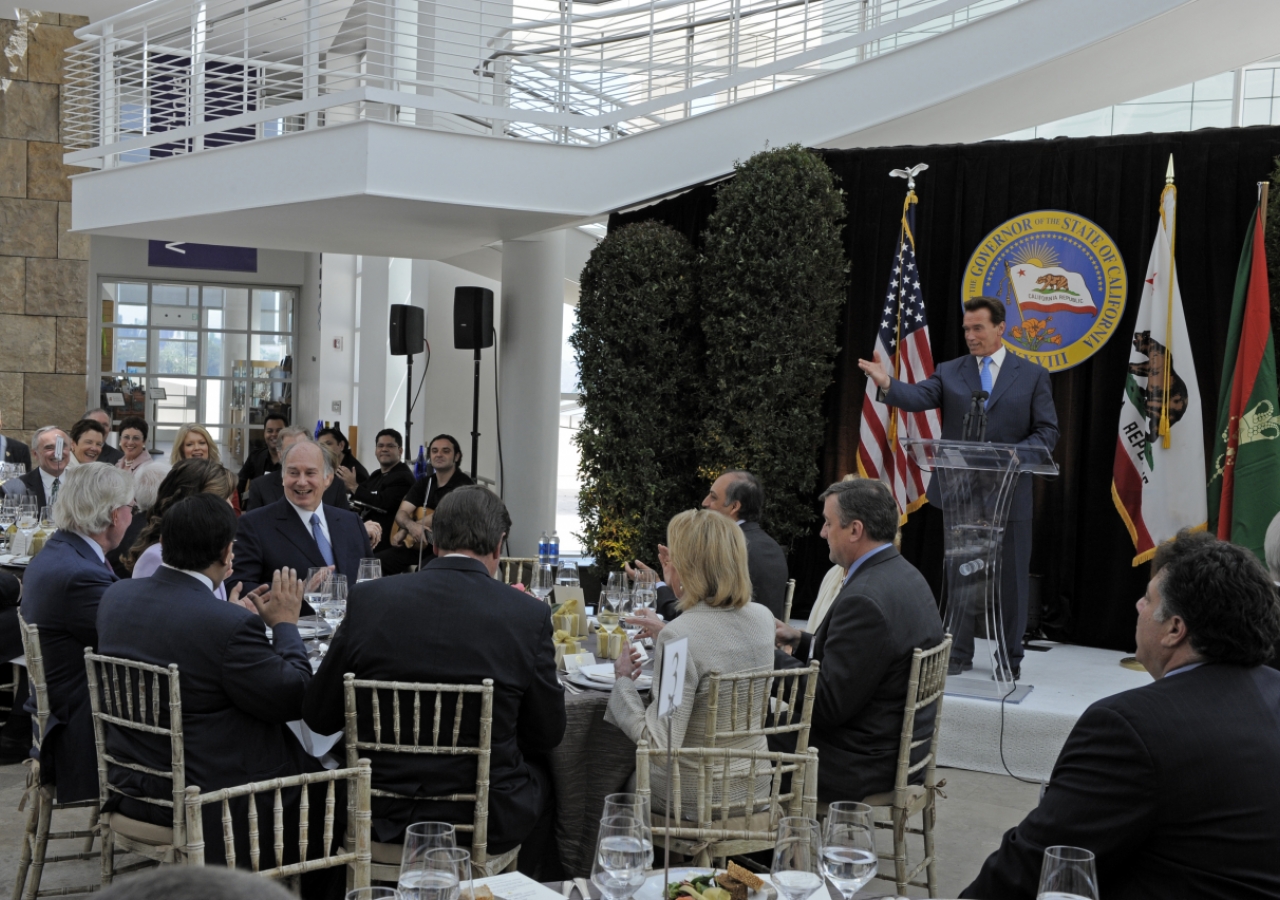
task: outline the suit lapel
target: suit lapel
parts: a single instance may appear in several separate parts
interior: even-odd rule
[[[970,397],[973,392],[982,390],[981,380],[976,361],[972,354],[967,354],[960,362],[960,371],[965,382],[970,390]]]
[[[1019,373],[1020,359],[1007,349],[1004,363],[993,387],[988,403],[988,410],[993,406],[1014,381]]]
[[[352,578],[358,571],[358,560],[363,549],[358,546],[353,546],[351,530],[347,528],[345,518],[336,514],[340,511],[325,503],[325,510],[335,562],[336,571],[340,574],[345,574]],[[357,560],[354,569],[349,564],[352,559]]]
[[[865,577],[868,572],[876,566],[900,556],[899,551],[893,546],[889,546],[863,562],[848,581],[841,588],[823,620],[814,639],[814,647],[825,642],[827,628],[834,617],[833,613],[836,605],[843,601],[856,587],[859,581]]]
[[[36,496],[41,506],[47,505],[47,500],[45,496],[43,485],[42,476],[38,467],[35,471],[30,472],[21,479]]]
[[[313,567],[320,567],[326,565],[313,536],[305,527],[293,508],[285,498],[276,502],[276,514],[281,534],[302,551]]]

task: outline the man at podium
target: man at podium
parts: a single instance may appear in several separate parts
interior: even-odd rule
[[[880,401],[912,413],[939,407],[942,411],[942,440],[964,440],[964,424],[979,391],[987,393],[985,441],[1053,449],[1059,433],[1047,369],[1013,355],[1004,347],[1005,311],[1001,300],[980,296],[964,301],[963,331],[970,355],[944,362],[921,384],[909,384],[890,377],[877,353],[874,361],[859,360],[859,368],[878,386]],[[1015,487],[1002,546],[1001,603],[1005,642],[1014,679],[1019,679],[1023,654],[1022,639],[1026,627],[1031,545],[1032,494],[1030,477],[1022,475]],[[971,669],[974,652],[973,619],[981,610],[970,610],[956,626],[949,675]],[[937,478],[930,481],[927,495],[931,504],[941,509]]]

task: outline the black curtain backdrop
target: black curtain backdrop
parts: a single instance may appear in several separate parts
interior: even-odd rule
[[[834,380],[825,397],[827,429],[821,467],[828,482],[854,470],[865,381],[855,361],[870,353],[897,238],[905,185],[888,171],[925,162],[931,167],[918,177],[917,250],[935,363],[965,353],[962,337],[961,278],[971,253],[991,229],[1019,213],[1056,208],[1090,218],[1113,237],[1123,257],[1130,289],[1122,321],[1110,341],[1085,363],[1051,376],[1061,432],[1055,453],[1061,475],[1055,480],[1037,479],[1031,570],[1041,588],[1044,627],[1052,638],[1127,651],[1134,647],[1135,602],[1145,589],[1149,566],[1131,567],[1132,542],[1112,503],[1110,488],[1118,417],[1133,328],[1157,222],[1159,199],[1170,154],[1174,155],[1178,201],[1176,260],[1204,412],[1206,459],[1211,459],[1219,384],[1235,276],[1247,224],[1257,198],[1256,182],[1268,179],[1280,150],[1280,127],[1259,127],[1157,135],[820,151],[848,196],[844,240],[851,269]],[[652,206],[611,217],[610,228],[645,219],[664,221],[698,243],[714,203],[714,187],[705,185]],[[926,507],[903,528],[903,551],[937,587],[941,570],[941,515]],[[797,582],[796,614],[808,607],[829,564],[816,536],[795,546],[789,562]]]

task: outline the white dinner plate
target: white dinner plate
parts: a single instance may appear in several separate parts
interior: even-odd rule
[[[565,679],[574,685],[600,691],[609,692],[613,691],[613,681],[602,681],[592,679],[580,672],[570,675],[566,675]],[[638,691],[648,691],[652,683],[652,675],[641,675],[635,682],[635,686]]]
[[[643,886],[637,890],[633,896],[633,900],[663,900],[664,896],[663,888],[665,884],[687,880],[695,876],[710,874],[715,870],[704,868],[675,867],[670,870],[670,879],[668,883],[664,871],[659,871],[647,878]],[[777,892],[765,878],[765,885],[761,890],[750,891],[748,895],[749,900],[776,900]]]

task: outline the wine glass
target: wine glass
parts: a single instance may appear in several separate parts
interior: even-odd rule
[[[780,820],[771,873],[772,882],[785,900],[806,900],[823,885],[821,848],[821,834],[818,822],[810,817],[785,817]]]
[[[469,849],[455,847],[430,847],[407,868],[402,864],[399,878],[398,889],[405,900],[458,900],[462,887],[470,881],[471,860]]]
[[[323,617],[335,631],[341,623],[345,615],[347,603],[348,587],[346,576],[339,574],[332,574],[328,582],[324,608]]]
[[[327,600],[329,579],[332,573],[329,566],[309,568],[304,587],[304,599],[317,616],[321,616],[323,607]]]
[[[652,869],[654,862],[654,849],[652,833],[652,824],[649,796],[632,793],[615,793],[607,796],[605,800],[603,817],[608,818],[616,816],[631,817],[638,821],[643,845],[646,849],[646,869]]]
[[[848,801],[830,803],[823,840],[822,852],[823,870],[844,898],[848,900],[874,877],[879,865],[874,844],[874,827],[872,808],[866,804]]]
[[[631,816],[607,816],[601,820],[596,851],[592,867],[591,880],[605,900],[628,900],[645,882],[645,871],[648,854],[644,846],[639,820]]]
[[[1085,849],[1061,845],[1047,847],[1044,854],[1037,900],[1099,900],[1095,854]]]
[[[40,529],[47,534],[52,534],[56,527],[54,519],[52,506],[45,506],[41,508],[39,519]]]
[[[626,593],[628,589],[628,582],[625,572],[620,571],[611,571],[608,576],[605,589],[611,594]]]
[[[373,558],[365,558],[360,560],[360,565],[356,584],[379,579],[382,577],[380,560]]]
[[[597,613],[598,624],[602,630],[612,632],[617,628],[623,611],[622,595],[605,589],[601,593]]]
[[[542,562],[532,568],[529,589],[540,600],[545,602],[555,585],[555,566],[549,562]]]
[[[371,886],[351,890],[346,893],[345,900],[402,900],[402,893],[397,889],[384,886]]]
[[[405,831],[402,852],[402,871],[423,858],[429,849],[456,847],[455,828],[451,823],[429,821],[413,823]]]
[[[11,552],[12,540],[9,535],[9,529],[15,525],[17,517],[17,498],[12,496],[6,496],[0,504],[0,538],[4,539],[9,543]]]
[[[559,568],[556,579],[556,584],[561,586],[572,587],[576,587],[580,586],[580,576],[577,564],[573,561],[562,561]]]
[[[25,503],[18,510],[17,526],[23,537],[23,553],[30,555],[32,547],[32,537],[38,526],[39,520],[34,503],[29,504]]]

